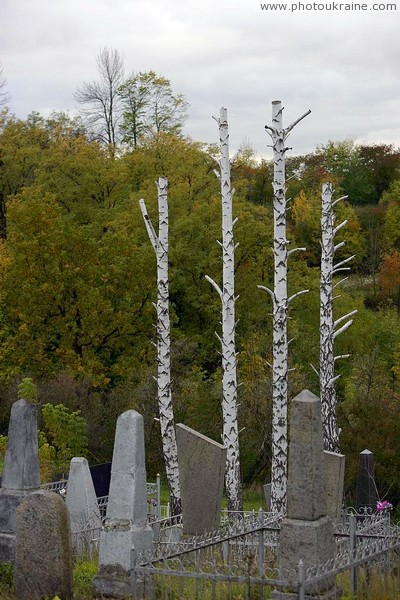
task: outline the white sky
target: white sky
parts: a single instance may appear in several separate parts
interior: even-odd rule
[[[249,141],[258,155],[270,156],[269,139],[263,126],[270,122],[271,100],[283,100],[286,125],[310,108],[313,112],[292,131],[290,142],[294,154],[310,152],[319,144],[351,137],[363,142],[385,142],[400,146],[400,0],[395,11],[296,11],[262,11],[258,0],[0,0],[0,60],[4,69],[13,113],[22,118],[34,109],[46,116],[53,110],[66,110],[73,114],[76,108],[72,93],[84,82],[97,79],[96,57],[103,46],[118,49],[124,59],[126,73],[151,70],[170,79],[174,91],[185,95],[190,104],[190,116],[184,131],[198,141],[217,142],[217,127],[211,116],[218,115],[220,106],[227,106],[230,125],[231,149],[236,150],[244,140]]]

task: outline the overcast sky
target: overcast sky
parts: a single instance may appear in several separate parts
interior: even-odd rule
[[[291,133],[290,144],[295,154],[313,151],[319,144],[351,137],[361,142],[384,142],[400,146],[400,0],[395,11],[262,11],[258,0],[0,0],[0,61],[3,65],[13,113],[22,118],[34,109],[46,116],[53,110],[65,110],[73,114],[76,108],[72,94],[80,84],[97,78],[96,59],[100,49],[105,46],[119,50],[124,59],[126,73],[153,70],[169,79],[175,92],[184,94],[190,105],[190,116],[184,131],[198,141],[217,142],[217,127],[211,117],[218,114],[221,106],[227,107],[230,125],[231,149],[236,150],[243,141],[249,141],[258,155],[270,157],[269,140],[263,126],[270,122],[272,100],[283,100],[286,125],[310,108],[313,112]]]

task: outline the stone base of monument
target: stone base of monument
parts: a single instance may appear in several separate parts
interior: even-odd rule
[[[313,521],[287,518],[283,520],[280,532],[280,543],[278,555],[279,566],[283,573],[290,573],[293,579],[288,578],[288,588],[289,594],[291,586],[295,591],[298,581],[296,577],[299,561],[302,560],[305,568],[318,564],[324,564],[334,556],[335,546],[332,521],[330,517],[325,516]],[[326,592],[329,599],[329,592],[334,585],[334,579],[327,579],[315,586],[313,590],[317,595]],[[274,598],[286,598],[286,596],[279,595]]]
[[[134,547],[137,557],[152,550],[153,532],[150,527],[136,530],[129,520],[111,519],[106,519],[100,535],[100,551],[99,560],[100,564],[98,576],[95,577],[93,586],[95,597],[126,598],[132,598],[132,581],[131,577],[132,559],[132,551]],[[138,577],[137,584],[141,590],[144,586],[144,583]]]
[[[0,563],[7,562],[14,563],[15,543],[15,536],[16,510],[17,508],[30,492],[31,491],[19,490],[12,490],[1,488],[0,491]]]

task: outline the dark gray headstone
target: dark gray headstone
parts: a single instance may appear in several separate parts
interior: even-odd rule
[[[16,510],[16,541],[14,575],[15,595],[18,600],[30,600],[59,597],[66,600],[73,598],[72,562],[71,536],[68,509],[60,496],[52,492],[46,491],[38,491],[28,495]]]
[[[2,483],[2,487],[9,490],[26,490],[37,489],[40,485],[40,471],[38,453],[37,418],[36,409],[36,405],[31,404],[25,400],[21,399],[14,403],[12,407],[8,433],[8,437]]]
[[[263,485],[263,489],[266,507],[266,511],[269,512],[271,508],[271,483],[268,483]]]
[[[37,418],[36,406],[22,399],[14,403],[11,410],[2,486],[0,490],[0,562],[13,562],[15,545],[15,517],[16,509],[25,497],[33,490],[40,489],[40,475],[38,453]]]
[[[193,535],[211,531],[217,528],[219,524],[224,481],[224,477],[227,453],[226,448],[209,438],[182,424],[176,424],[176,438],[177,442],[179,471],[181,488],[183,529],[184,533]]]
[[[327,514],[334,519],[340,518],[343,504],[343,495],[345,466],[345,456],[341,454],[327,451],[324,451],[324,463],[327,499]]]
[[[374,457],[372,452],[366,449],[359,454],[358,474],[357,483],[357,495],[356,506],[357,510],[364,508],[375,510],[378,498],[375,481],[375,476]]]

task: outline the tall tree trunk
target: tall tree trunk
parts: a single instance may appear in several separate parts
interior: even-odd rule
[[[158,183],[159,236],[157,236],[147,212],[144,200],[140,200],[140,206],[149,237],[157,258],[157,302],[156,306],[157,316],[157,354],[158,374],[157,379],[159,412],[163,451],[167,478],[171,499],[171,510],[173,515],[181,514],[181,501],[179,472],[177,456],[177,449],[172,401],[170,367],[170,327],[169,304],[168,253],[168,224],[168,203],[167,196],[168,182],[166,178],[160,177]]]
[[[235,338],[235,307],[234,274],[235,260],[234,256],[235,248],[233,230],[235,222],[233,218],[232,197],[234,192],[231,188],[229,149],[229,134],[226,108],[220,108],[220,118],[216,120],[219,126],[221,156],[220,161],[220,170],[217,174],[221,183],[222,211],[222,235],[223,279],[222,290],[209,276],[205,277],[216,289],[221,299],[222,307],[222,337],[218,337],[221,343],[222,353],[223,388],[222,410],[223,414],[223,443],[227,450],[227,457],[225,479],[225,484],[228,501],[228,510],[233,511],[242,511],[242,502],[240,468],[238,423],[237,416],[237,368]]]
[[[288,243],[286,233],[286,212],[287,208],[286,193],[286,176],[285,172],[286,152],[285,141],[290,132],[299,121],[308,115],[310,111],[306,113],[285,130],[282,123],[282,112],[281,101],[273,101],[272,106],[272,126],[265,126],[272,139],[274,159],[273,201],[274,219],[274,292],[263,286],[257,286],[269,293],[273,302],[273,399],[272,434],[271,497],[271,511],[277,513],[286,513],[287,467],[287,456],[288,450],[287,427],[288,346],[287,331],[287,313],[289,303],[303,291],[288,299],[287,292],[287,269],[288,257],[294,250],[288,251]]]
[[[321,248],[320,309],[320,392],[323,428],[324,442],[325,451],[340,452],[339,433],[336,417],[336,399],[335,382],[338,378],[334,373],[335,360],[349,356],[347,355],[334,357],[334,338],[351,325],[352,320],[348,321],[340,328],[336,329],[338,325],[358,311],[354,311],[335,321],[333,313],[333,275],[341,271],[350,270],[346,265],[354,256],[347,259],[334,266],[334,256],[337,249],[343,246],[344,242],[335,245],[334,240],[336,233],[348,222],[345,221],[335,228],[333,206],[343,198],[332,201],[333,188],[331,183],[327,183],[322,186],[322,203],[321,226],[322,235]]]

